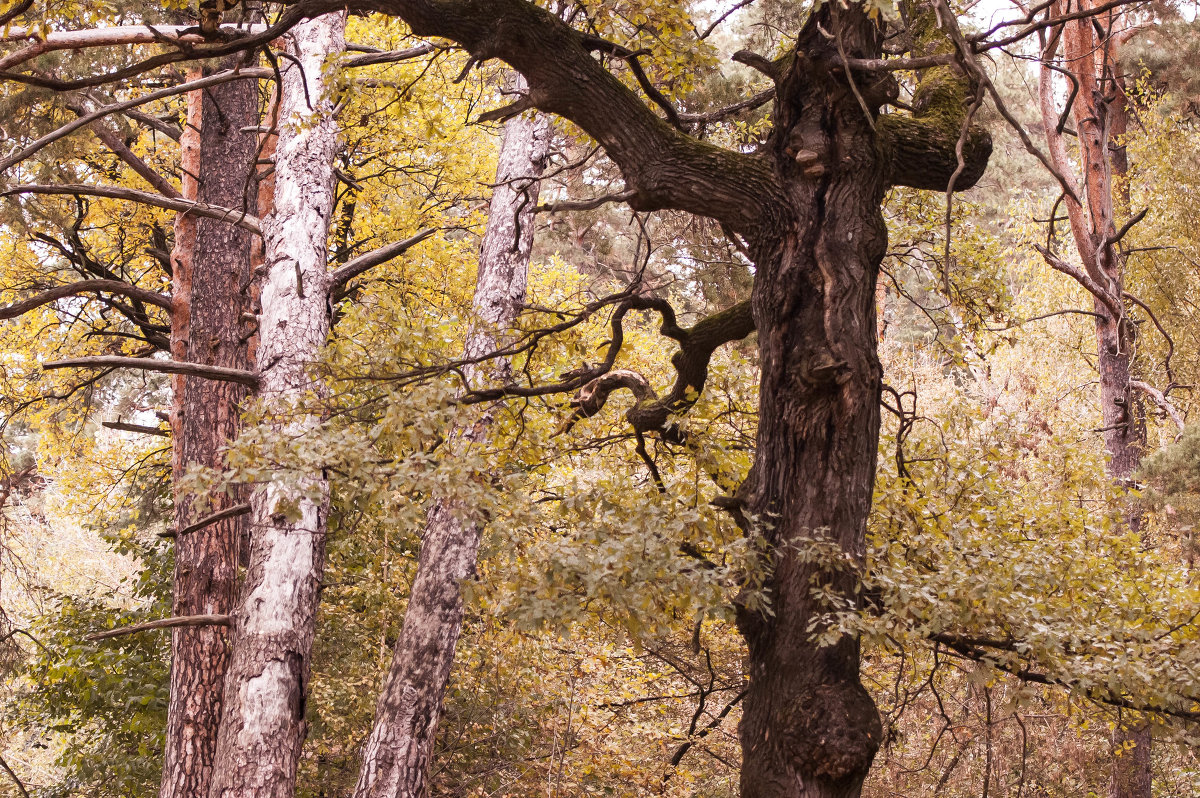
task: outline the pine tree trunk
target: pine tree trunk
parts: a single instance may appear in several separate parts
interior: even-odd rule
[[[222,719],[210,796],[221,798],[292,798],[297,766],[306,730],[305,703],[320,581],[323,573],[330,488],[321,471],[303,475],[298,486],[274,482],[261,486],[252,499],[252,532],[248,567],[234,620],[232,659],[227,676]],[[281,64],[284,75],[278,111],[282,126],[276,150],[274,211],[263,221],[265,258],[257,352],[260,397],[273,409],[275,432],[286,438],[301,439],[316,433],[321,418],[287,405],[324,392],[308,372],[330,332],[327,238],[334,197],[333,163],[338,141],[328,60],[344,50],[345,12],[336,12],[299,23],[284,39],[293,59]]]
[[[1071,111],[1076,126],[1083,190],[1076,190],[1084,205],[1068,197],[1065,201],[1073,239],[1085,273],[1092,277],[1095,302],[1100,398],[1105,447],[1109,455],[1108,474],[1118,486],[1130,487],[1146,446],[1146,426],[1139,395],[1131,387],[1136,328],[1125,313],[1124,280],[1125,257],[1113,242],[1117,227],[1116,212],[1128,213],[1128,197],[1117,196],[1114,183],[1123,179],[1128,166],[1123,143],[1117,140],[1127,129],[1126,97],[1116,60],[1117,40],[1092,18],[1065,22],[1060,30],[1063,65],[1077,86]],[[1111,735],[1114,752],[1110,771],[1109,798],[1152,798],[1150,727],[1140,720],[1129,725],[1119,724]],[[1042,66],[1042,113],[1051,152],[1060,171],[1069,174],[1070,167],[1065,146],[1055,120],[1050,66]],[[1130,530],[1140,532],[1142,517],[1132,501],[1125,518]],[[1058,39],[1053,38],[1043,60],[1048,61],[1054,54]],[[1079,11],[1098,5],[1086,0]],[[1065,13],[1068,9],[1060,3],[1053,12]]]
[[[174,358],[229,368],[248,369],[247,348],[241,338],[240,314],[248,310],[250,233],[226,222],[203,218],[180,220],[175,262],[176,300],[185,306],[174,320]],[[220,718],[223,683],[228,659],[228,636],[225,626],[178,627],[172,631],[171,687],[160,797],[207,795]],[[245,202],[254,160],[254,136],[241,130],[257,123],[256,90],[250,81],[233,81],[190,95],[184,162],[186,191],[202,202],[237,208]],[[237,548],[244,519],[231,518],[176,537],[173,615],[228,614],[236,602]],[[237,434],[239,406],[247,391],[240,385],[191,377],[176,377],[172,423],[173,473],[176,484],[191,465],[221,468],[220,448]],[[224,494],[213,495],[208,507],[197,513],[191,496],[176,490],[174,528],[181,531],[206,514],[226,509],[238,500]]]
[[[415,577],[402,628],[377,706],[373,729],[364,751],[354,798],[421,798],[428,793],[427,779],[441,706],[463,620],[461,582],[474,574],[481,533],[478,523],[463,517],[468,509],[438,498],[429,509]],[[505,124],[494,190],[481,249],[473,304],[475,320],[463,353],[470,359],[495,350],[500,332],[514,322],[525,299],[527,269],[532,245],[540,176],[548,154],[550,130],[544,115],[534,120],[519,116]],[[451,431],[447,445],[453,448],[482,444],[487,440],[492,416],[486,412],[471,429]],[[510,364],[504,359],[485,367],[493,380],[506,381]],[[469,378],[483,372],[483,368],[467,368]]]

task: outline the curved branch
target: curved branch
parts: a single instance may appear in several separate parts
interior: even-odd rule
[[[1185,426],[1185,421],[1177,408],[1172,404],[1163,391],[1157,389],[1145,382],[1138,380],[1130,380],[1130,386],[1143,393],[1155,403],[1163,413],[1167,415],[1177,427],[1181,436]]]
[[[117,280],[98,279],[81,281],[49,289],[33,297],[0,308],[0,321],[15,318],[33,309],[65,297],[83,294],[106,292],[130,297],[168,310],[172,309],[171,299],[161,294]]]
[[[660,399],[642,375],[624,369],[608,372],[586,383],[569,403],[575,409],[559,430],[560,434],[570,430],[579,420],[596,414],[601,410],[612,392],[625,387],[632,391],[638,403],[626,413],[626,418],[637,433],[655,432],[677,441],[682,435],[668,425],[671,416],[686,413],[698,400],[707,380],[709,362],[716,349],[727,343],[744,338],[756,329],[750,302],[745,301],[706,318],[690,328],[681,328],[677,325],[674,310],[665,300],[646,297],[637,297],[622,305],[630,309],[649,309],[658,311],[663,318],[660,333],[679,342],[681,347],[671,360],[677,375],[671,391]],[[613,359],[622,339],[615,335],[608,356]]]
[[[628,187],[636,192],[630,206],[643,211],[672,208],[719,219],[742,233],[755,228],[772,202],[784,193],[765,158],[729,151],[687,136],[662,119],[591,54],[595,39],[578,32],[550,13],[523,0],[373,0],[375,9],[404,18],[417,36],[449,38],[462,46],[477,60],[501,58],[527,78],[530,100],[540,109],[570,119],[603,146],[609,157],[620,167]]]
[[[216,206],[180,198],[166,197],[158,194],[117,186],[100,186],[72,184],[58,186],[52,185],[31,184],[19,186],[0,192],[0,197],[26,193],[50,195],[94,196],[130,201],[231,223],[258,235],[262,234],[258,218],[238,210]]]

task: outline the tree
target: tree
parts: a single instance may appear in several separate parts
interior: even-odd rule
[[[304,710],[319,590],[323,570],[329,497],[327,475],[318,471],[275,480],[255,493],[251,501],[252,532],[248,567],[234,616],[232,648],[213,769],[210,796],[292,796],[301,746],[306,732]],[[322,392],[308,371],[329,334],[331,277],[327,269],[328,232],[332,212],[337,134],[327,60],[344,50],[345,14],[337,11],[299,24],[286,35],[291,62],[284,70],[277,109],[282,126],[275,152],[274,193],[271,213],[263,224],[264,264],[256,357],[259,395],[278,430],[286,437],[301,438],[315,430],[320,420],[304,405],[310,394]]]
[[[1126,146],[1129,102],[1125,77],[1120,64],[1120,45],[1136,30],[1129,15],[1110,12],[1103,20],[1075,19],[1052,28],[1043,48],[1040,85],[1042,120],[1053,163],[1064,181],[1062,197],[1073,242],[1082,268],[1069,264],[1045,249],[1041,250],[1051,267],[1072,277],[1093,296],[1101,407],[1109,476],[1120,485],[1131,486],[1146,448],[1145,396],[1183,425],[1169,399],[1174,383],[1161,392],[1136,374],[1137,329],[1131,313],[1147,306],[1126,289],[1126,255],[1122,239],[1147,213],[1130,214]],[[1118,724],[1113,736],[1114,756],[1110,794],[1114,798],[1148,798],[1151,794],[1150,728],[1142,720]],[[1075,181],[1063,133],[1068,114],[1074,120],[1079,146],[1081,181]],[[1067,108],[1059,112],[1054,94],[1056,73],[1065,74],[1070,82]],[[1132,501],[1125,518],[1135,533],[1142,527],[1142,510]],[[1061,66],[1054,61],[1061,50]],[[1130,215],[1118,225],[1121,215]]]
[[[194,467],[221,468],[223,447],[236,438],[241,404],[249,392],[245,385],[177,374],[173,384],[172,440],[175,560],[173,616],[228,616],[237,597],[239,549],[246,535],[241,497],[222,492],[211,496],[201,513],[185,482],[186,473]],[[251,233],[227,222],[181,215],[176,220],[172,270],[172,359],[248,372],[248,317],[252,308]],[[161,796],[207,795],[221,713],[224,678],[229,656],[229,634],[225,625],[179,626],[172,631],[171,691]],[[183,197],[222,207],[257,209],[254,194],[258,109],[256,85],[249,81],[234,81],[189,94],[187,124],[183,132]]]
[[[743,607],[738,622],[749,648],[749,687],[739,732],[743,746],[742,791],[743,796],[856,796],[883,736],[873,703],[859,681],[857,641],[848,637],[821,648],[810,637],[826,606],[811,594],[815,583],[852,597],[854,578],[802,560],[795,549],[804,540],[832,542],[852,561],[861,563],[879,433],[880,370],[875,351],[875,281],[887,240],[880,209],[887,184],[939,190],[970,187],[981,175],[991,148],[987,134],[963,126],[975,87],[957,67],[929,70],[914,101],[915,116],[879,118],[878,109],[890,99],[895,83],[868,68],[881,57],[881,29],[864,8],[823,5],[811,14],[790,52],[778,62],[760,64],[777,86],[773,129],[763,155],[736,154],[693,139],[654,114],[591,55],[598,50],[634,60],[637,56],[577,31],[528,3],[515,2],[398,2],[387,6],[421,35],[450,37],[477,58],[500,57],[524,75],[531,89],[515,110],[531,105],[572,120],[598,141],[622,170],[636,209],[674,208],[715,218],[744,240],[756,268],[753,308],[762,372],[758,442],[752,474],[732,501],[773,560],[766,587],[771,614]]]
[[[429,510],[416,575],[390,667],[379,698],[374,725],[365,749],[355,796],[421,796],[427,793],[426,782],[441,706],[463,620],[462,581],[471,577],[478,555],[482,519],[473,518],[472,509],[438,497]],[[476,314],[463,351],[466,360],[481,359],[502,348],[502,336],[516,321],[524,305],[527,268],[533,243],[540,177],[547,159],[551,132],[544,114],[535,119],[516,117],[505,123],[486,231],[482,241],[473,306]],[[487,411],[468,429],[449,430],[450,446],[482,445],[486,440],[494,417]],[[511,381],[511,365],[507,358],[486,362],[488,381],[504,383]],[[481,367],[468,365],[463,374],[469,382],[479,374]],[[513,87],[517,92],[525,88],[518,79]]]

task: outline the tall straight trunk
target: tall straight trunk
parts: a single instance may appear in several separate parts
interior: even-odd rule
[[[475,572],[481,530],[477,522],[462,517],[468,509],[437,497],[428,512],[417,569],[401,631],[377,706],[373,729],[364,751],[354,798],[420,798],[428,793],[427,779],[441,706],[464,616],[460,584]],[[505,123],[493,195],[481,248],[473,307],[475,319],[463,352],[469,359],[495,350],[501,330],[513,324],[525,299],[527,269],[532,246],[540,177],[548,155],[550,128],[544,114],[535,120],[519,116]],[[486,443],[493,418],[489,411],[469,429],[452,430],[448,445],[453,449]],[[468,379],[490,371],[491,379],[506,383],[510,366],[506,358],[484,367],[467,367]],[[513,89],[524,90],[523,80]]]
[[[306,731],[305,704],[319,590],[324,564],[329,495],[328,478],[319,470],[302,476],[299,485],[273,481],[259,488],[252,497],[250,557],[234,619],[232,658],[226,680],[224,706],[210,795],[216,798],[291,798],[295,788],[296,769]],[[309,371],[330,332],[327,233],[334,202],[334,157],[338,146],[330,59],[344,51],[345,12],[334,12],[300,23],[285,36],[285,48],[291,57],[281,64],[283,75],[278,112],[282,127],[276,147],[274,211],[263,221],[265,259],[256,355],[260,396],[273,418],[274,432],[285,438],[300,439],[317,433],[322,419],[303,410],[303,403],[324,393]]]
[[[249,366],[240,316],[249,309],[251,235],[240,227],[221,221],[203,218],[180,221],[175,268],[176,300],[182,307],[173,324],[173,358],[245,371]],[[225,626],[178,627],[172,631],[171,687],[160,797],[164,798],[207,795],[220,717],[224,677],[228,660],[228,635]],[[203,202],[238,209],[247,203],[255,157],[255,137],[243,130],[257,123],[257,90],[251,81],[233,81],[189,96],[188,130],[183,141],[186,192]],[[238,566],[237,551],[244,524],[241,516],[211,524],[175,538],[173,615],[228,614],[235,604]],[[246,394],[245,386],[193,377],[176,377],[172,423],[173,472],[176,483],[192,465],[222,468],[220,449],[237,434],[239,406]],[[203,513],[197,512],[192,497],[176,490],[173,525],[178,533],[204,516],[227,508],[238,502],[236,496],[213,495]]]
[[[1128,196],[1118,194],[1128,166],[1123,143],[1117,139],[1128,129],[1125,86],[1117,60],[1117,43],[1111,15],[1103,20],[1083,19],[1063,23],[1043,57],[1041,88],[1043,121],[1056,167],[1066,175],[1070,167],[1065,144],[1057,128],[1051,68],[1048,64],[1060,44],[1065,68],[1076,86],[1071,110],[1078,136],[1082,191],[1075,191],[1084,203],[1065,198],[1071,233],[1085,273],[1093,279],[1090,289],[1094,300],[1099,379],[1099,394],[1109,475],[1118,486],[1130,487],[1146,446],[1146,427],[1139,396],[1131,387],[1136,328],[1125,312],[1124,280],[1125,258],[1115,242],[1118,209],[1128,214]],[[1152,798],[1150,726],[1140,722],[1116,725],[1112,737],[1114,752],[1110,771],[1109,798]],[[1130,530],[1140,532],[1142,517],[1132,501],[1125,515]],[[1081,11],[1101,5],[1091,0],[1083,0]],[[1055,13],[1065,13],[1069,10],[1060,2]]]

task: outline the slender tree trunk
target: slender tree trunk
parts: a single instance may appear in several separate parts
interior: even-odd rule
[[[188,219],[185,214],[177,222],[174,270],[176,311],[173,321],[173,356],[177,359],[230,368],[248,369],[246,346],[241,337],[240,315],[248,309],[250,234],[237,226],[210,219]],[[228,636],[225,626],[175,628],[172,633],[171,688],[160,797],[207,795],[220,716],[224,676],[228,660]],[[234,81],[188,96],[188,120],[183,142],[184,196],[227,207],[241,207],[246,200],[254,161],[254,136],[241,131],[257,119],[255,86],[248,81]],[[234,607],[237,580],[237,545],[244,519],[233,517],[175,538],[174,615],[228,614]],[[247,389],[234,383],[176,376],[172,423],[173,473],[176,483],[192,465],[221,468],[220,449],[237,434],[239,406]],[[224,494],[214,495],[205,511],[197,513],[191,495],[176,490],[173,527],[180,531],[204,515],[230,507],[238,499]]]
[[[1085,274],[1092,278],[1100,389],[1099,393],[1109,475],[1119,486],[1130,487],[1146,446],[1146,425],[1139,396],[1131,387],[1136,328],[1125,313],[1124,282],[1125,257],[1113,240],[1117,229],[1116,210],[1128,213],[1128,196],[1121,202],[1114,183],[1123,179],[1128,166],[1123,143],[1117,140],[1127,129],[1126,99],[1117,56],[1112,16],[1103,19],[1083,19],[1067,22],[1056,32],[1043,58],[1041,89],[1043,122],[1056,168],[1069,175],[1070,165],[1062,135],[1057,130],[1050,61],[1061,43],[1063,68],[1071,74],[1075,89],[1071,111],[1078,136],[1083,191],[1075,191],[1085,204],[1065,198],[1071,231]],[[1109,798],[1152,798],[1151,737],[1148,725],[1140,721],[1114,728]],[[1132,501],[1125,517],[1130,530],[1141,531],[1142,517]],[[1069,10],[1060,3],[1054,13],[1065,13]],[[1099,4],[1084,0],[1083,9]]]
[[[815,563],[805,548],[817,542],[861,565],[877,457],[882,369],[876,353],[877,332],[874,302],[878,269],[886,248],[886,228],[880,211],[886,180],[870,120],[840,76],[797,70],[778,84],[788,103],[777,105],[777,131],[798,131],[773,146],[794,149],[800,136],[805,150],[838,160],[836,170],[808,179],[787,172],[803,168],[784,153],[777,161],[789,190],[789,205],[751,246],[758,269],[752,298],[762,371],[755,466],[743,489],[749,511],[757,517],[774,567],[765,586],[771,614],[742,607],[737,618],[749,650],[749,685],[739,732],[743,750],[742,798],[850,798],[857,796],[882,738],[879,714],[859,678],[859,643],[850,637],[822,649],[812,643],[813,623],[831,608],[812,598],[811,589],[824,584],[853,597],[857,576],[824,555]],[[858,18],[841,28],[850,52],[877,52],[875,27]],[[815,60],[833,46],[821,42],[814,17],[800,37],[798,48]]]
[[[428,793],[427,779],[443,698],[464,616],[460,583],[474,574],[482,530],[466,508],[437,497],[429,510],[417,569],[404,621],[377,706],[373,728],[364,753],[354,798],[420,798]],[[532,247],[539,181],[548,153],[550,129],[544,114],[534,120],[517,116],[505,125],[488,221],[481,249],[473,305],[475,320],[464,348],[469,359],[495,350],[500,332],[514,322],[525,299],[527,268]],[[488,411],[469,429],[451,431],[448,445],[455,448],[486,443],[493,417]],[[491,378],[506,382],[510,366],[507,359],[490,364]],[[469,379],[484,369],[468,368]]]
[[[248,566],[234,622],[232,659],[226,681],[224,707],[210,795],[216,798],[292,798],[296,770],[306,730],[305,704],[319,590],[324,564],[329,491],[326,475],[319,471],[303,476],[299,485],[272,481],[252,496],[252,531]],[[344,50],[345,12],[336,12],[300,23],[284,39],[291,58],[284,64],[279,110],[282,127],[276,150],[274,210],[264,222],[265,258],[257,350],[260,395],[273,415],[277,434],[297,440],[316,433],[321,419],[302,408],[305,400],[324,393],[309,371],[329,333],[327,238],[334,197],[333,166],[337,143],[329,60]]]

